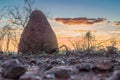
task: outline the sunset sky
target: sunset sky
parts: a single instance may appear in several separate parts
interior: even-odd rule
[[[58,37],[74,37],[83,35],[85,32],[90,31],[94,32],[99,38],[108,38],[108,35],[110,35],[110,36],[114,34],[116,36],[120,35],[120,0],[35,0],[35,3],[33,7],[37,9],[42,10],[48,17],[49,15],[48,21],[49,19],[50,24],[53,28]],[[24,4],[23,0],[0,0],[0,9],[5,6],[16,5],[22,8],[24,5]]]

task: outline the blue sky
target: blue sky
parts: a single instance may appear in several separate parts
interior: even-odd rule
[[[43,2],[43,6],[47,9],[45,10],[50,11],[51,14],[53,14],[53,16],[58,17],[80,17],[78,16],[83,17],[91,17],[89,18],[103,17],[107,18],[111,20],[117,20],[119,19],[120,9],[119,9],[120,7],[119,2],[120,4],[120,0],[58,0],[60,1],[56,0],[46,0]]]
[[[106,18],[111,21],[116,21],[120,20],[120,0],[34,0],[37,2],[34,5],[35,8],[40,9],[46,13],[47,14],[49,13],[50,16],[55,17],[81,17],[96,18],[100,17],[101,18]],[[24,4],[23,0],[0,0],[0,8],[1,8],[7,5],[14,5],[23,6]]]

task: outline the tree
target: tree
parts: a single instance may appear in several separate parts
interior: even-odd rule
[[[83,47],[81,46],[82,44],[82,37],[78,36],[79,37],[74,38],[74,40],[69,40],[69,41],[74,49],[75,51],[79,52],[83,50]]]
[[[1,24],[0,27],[1,27],[0,30],[0,51],[4,50],[2,49],[3,47],[2,47],[3,43],[5,46],[3,46],[5,47],[5,51],[9,51],[10,44],[11,44],[17,48],[18,40],[16,37],[20,35],[17,34],[17,31],[13,32],[12,31],[13,29],[17,29],[15,30],[22,28],[24,29],[27,23],[28,23],[29,17],[32,11],[33,11],[33,7],[35,0],[23,0],[25,5],[24,6],[23,8],[22,8],[18,6],[6,6],[2,8],[0,15],[0,21],[5,21],[1,23],[0,24]],[[4,44],[4,40],[6,41],[5,44]],[[16,41],[14,42],[10,43],[12,42],[10,41]]]
[[[33,9],[33,5],[35,1],[36,0],[24,0],[25,6],[22,8],[21,8],[17,6],[7,6],[3,7],[2,12],[3,10],[2,14],[4,14],[2,16],[11,23],[8,23],[12,25],[12,26],[16,26],[17,24],[17,26],[25,28],[26,25],[29,19],[29,17]]]
[[[89,30],[85,35],[85,39],[87,40],[87,47],[88,51],[90,49],[91,41],[92,37],[93,39],[92,34]]]
[[[4,50],[2,49],[2,46],[4,44],[4,40],[6,40],[6,44],[8,44],[6,45],[6,50],[8,50],[9,49],[9,46],[8,46],[10,41],[10,36],[9,36],[10,35],[10,32],[9,31],[10,28],[8,27],[9,25],[7,25],[3,27],[0,29],[0,51]],[[8,35],[9,34],[9,35]],[[9,37],[9,38],[8,38]]]
[[[25,9],[27,9],[25,10],[29,12],[27,13],[31,13],[33,9],[32,6],[34,5],[35,1],[36,0],[24,0],[24,1],[26,5]]]

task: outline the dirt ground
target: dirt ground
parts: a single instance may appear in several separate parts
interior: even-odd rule
[[[119,71],[120,67],[120,56],[116,54],[102,55],[42,55],[34,54],[36,55],[22,54],[13,54],[11,55],[2,55],[0,58],[0,65],[7,60],[12,59],[16,59],[20,61],[20,63],[24,65],[28,70],[29,71],[34,71],[32,72],[36,74],[35,75],[41,78],[41,80],[55,80],[55,78],[54,74],[56,70],[61,69],[65,69],[69,71],[71,78],[71,80],[112,80],[112,79],[108,79],[112,77],[115,71]],[[6,80],[1,78],[3,77],[1,76],[0,76],[1,77],[0,79],[2,80]],[[115,80],[117,80],[118,79],[113,79]],[[0,70],[1,73],[2,70]]]

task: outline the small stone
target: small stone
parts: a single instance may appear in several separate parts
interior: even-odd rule
[[[59,64],[59,62],[55,60],[53,60],[52,62],[51,60],[51,65],[55,65]]]
[[[20,80],[41,80],[41,78],[37,76],[35,76],[28,72],[26,72],[26,73],[22,75],[19,79]]]
[[[120,80],[120,70],[115,70],[117,71],[114,71],[112,76],[106,80]]]
[[[22,65],[20,64],[18,60],[12,60],[14,59],[6,61],[2,64],[2,72],[1,73],[3,78],[6,79],[18,79],[21,75],[25,73],[27,69]]]
[[[46,76],[45,74],[43,78],[46,79],[54,79],[54,74],[46,74]]]
[[[115,79],[113,80],[120,80],[120,70],[117,70],[113,72],[113,76]]]
[[[55,74],[55,80],[70,80],[71,77],[69,72],[68,71],[63,69],[63,70],[56,71]]]
[[[46,65],[45,70],[49,70],[54,66],[51,65]]]
[[[80,62],[74,58],[71,58],[69,61],[70,66],[71,65],[78,64]]]
[[[30,59],[29,63],[32,64],[37,64],[36,60],[34,59]]]
[[[113,75],[116,76],[120,76],[120,70],[115,70],[117,71],[114,71]]]
[[[52,61],[51,60],[51,65],[63,64],[64,64],[66,63],[62,60],[60,59],[56,59]]]
[[[78,73],[78,71],[75,66],[69,66],[65,65],[67,66],[57,66],[52,68],[54,72],[60,70],[67,70],[70,74],[74,74]]]
[[[28,67],[27,71],[33,74],[37,74],[39,70],[39,67],[37,66],[32,66]]]
[[[37,61],[37,65],[42,65],[44,63],[41,61]]]
[[[0,53],[0,60],[3,60],[4,54],[2,53]]]
[[[77,68],[79,72],[83,71],[87,72],[85,71],[90,71],[91,69],[91,68],[90,64],[86,63],[82,63],[76,66],[76,68]]]
[[[114,66],[112,64],[108,63],[96,62],[98,63],[96,63],[92,66],[92,70],[96,72],[109,72],[113,71]]]
[[[11,59],[9,60],[8,60],[2,63],[1,66],[4,67],[5,67],[9,66],[13,64],[20,64],[19,60],[17,59]]]
[[[17,54],[13,54],[9,57],[12,59],[16,59],[18,55]]]

